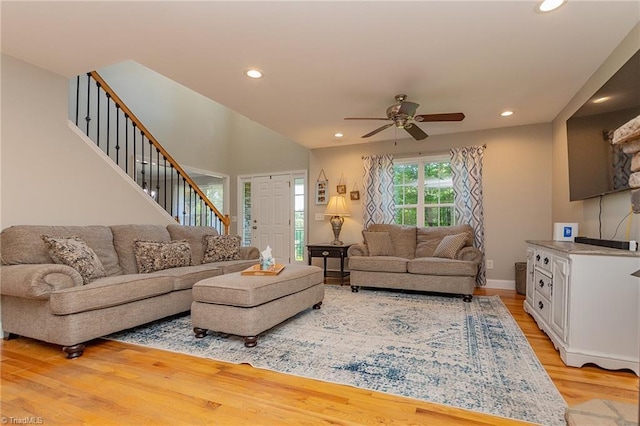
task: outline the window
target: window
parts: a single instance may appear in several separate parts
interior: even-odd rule
[[[294,178],[294,255],[295,261],[300,262],[304,261],[305,235],[305,178]]]
[[[394,198],[396,206],[395,221],[398,224],[429,227],[430,226],[447,226],[455,224],[454,205],[454,196],[452,184],[451,169],[449,159],[445,156],[440,157],[427,157],[418,159],[394,160]]]

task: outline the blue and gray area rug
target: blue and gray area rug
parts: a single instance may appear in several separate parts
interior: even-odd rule
[[[240,337],[210,332],[204,339],[195,339],[189,316],[160,321],[111,335],[110,339],[234,363],[246,363],[259,368],[358,387],[546,425],[564,425],[565,402],[536,356],[516,322],[498,296],[473,298],[472,303],[464,303],[461,299],[430,295],[364,290],[353,294],[348,287],[327,286],[322,309],[305,311],[260,336],[256,348],[245,348]]]

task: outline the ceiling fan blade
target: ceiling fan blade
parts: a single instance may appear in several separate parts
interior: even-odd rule
[[[389,118],[344,118],[344,120],[389,120]]]
[[[362,136],[362,138],[366,138],[374,135],[394,125],[394,123],[390,123],[376,129],[369,133]]]
[[[410,117],[413,117],[416,111],[419,106],[419,104],[407,101],[403,101],[400,105],[400,106],[397,113],[400,114],[405,114]]]
[[[425,132],[416,125],[414,124],[409,125],[411,126],[405,126],[404,128],[414,139],[418,140],[422,140],[427,138],[428,136]]]
[[[441,114],[430,114],[416,115],[414,118],[415,121],[422,122],[427,122],[450,121],[462,121],[466,116],[462,113],[443,113]]]

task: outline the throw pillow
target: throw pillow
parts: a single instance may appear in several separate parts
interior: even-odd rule
[[[364,240],[368,248],[370,256],[394,256],[395,252],[389,232],[376,232],[362,231]]]
[[[134,240],[134,252],[138,273],[148,273],[171,268],[187,266],[191,265],[191,249],[189,243],[185,240],[179,240],[168,242],[157,242]]]
[[[446,258],[455,259],[458,252],[465,244],[465,242],[468,236],[468,233],[462,233],[460,234],[448,235],[443,238],[436,248],[433,254],[434,257]]]
[[[239,236],[225,235],[207,235],[203,237],[205,253],[204,251],[203,263],[208,263],[222,261],[239,260],[240,258],[239,252],[241,241]]]
[[[66,237],[54,237],[46,235],[41,236],[48,248],[49,255],[55,263],[69,266],[76,270],[81,276],[85,285],[94,280],[107,276],[104,267],[97,255],[83,240],[76,236]]]

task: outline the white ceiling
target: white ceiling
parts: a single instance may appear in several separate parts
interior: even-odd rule
[[[392,127],[367,140],[359,137],[385,123],[374,121],[344,121],[343,117],[384,117],[396,94],[404,93],[421,105],[417,113],[465,112],[466,118],[461,122],[419,124],[421,128],[431,135],[552,121],[640,19],[640,1],[591,1],[571,0],[555,12],[543,15],[534,12],[535,1],[474,1],[331,1],[140,2],[19,2],[1,1],[2,52],[68,77],[125,60],[134,60],[309,148],[315,148],[394,139],[397,131]],[[258,67],[266,74],[261,80],[249,80],[242,72],[249,67]],[[498,114],[509,108],[516,113],[507,119]],[[337,131],[346,135],[340,141],[333,136]],[[408,137],[404,131],[397,130],[398,139]]]

